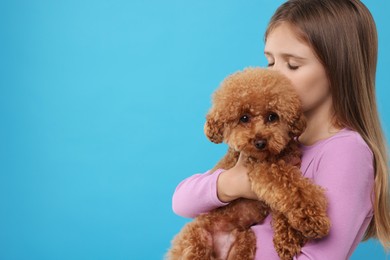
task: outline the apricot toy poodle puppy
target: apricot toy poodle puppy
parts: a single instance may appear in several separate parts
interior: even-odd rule
[[[213,104],[207,115],[204,130],[207,137],[214,143],[226,143],[229,147],[227,153],[211,171],[221,168],[228,169],[235,165],[242,152],[252,189],[258,197],[258,201],[241,198],[232,201],[227,205],[197,216],[193,221],[186,224],[183,228],[171,241],[172,246],[165,256],[166,259],[206,260],[211,259],[226,260],[245,260],[254,259],[256,248],[256,238],[250,227],[263,221],[269,213],[273,216],[271,223],[274,230],[273,244],[278,254],[282,260],[292,259],[309,239],[320,238],[328,234],[330,227],[330,221],[327,215],[327,201],[323,188],[303,177],[300,170],[301,156],[297,138],[306,129],[306,120],[303,114],[300,100],[288,78],[278,72],[258,67],[249,67],[228,76],[213,94]]]

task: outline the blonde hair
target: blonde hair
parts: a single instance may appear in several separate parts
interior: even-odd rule
[[[374,155],[375,186],[374,184],[375,199],[372,203],[374,211],[374,215],[364,235],[362,242],[372,238],[379,239],[387,253],[390,249],[390,208],[388,151],[387,142],[382,129],[378,113],[376,101],[375,84],[378,44],[376,26],[373,18],[370,12],[364,4],[358,0],[290,0],[281,5],[272,16],[264,36],[265,42],[268,34],[280,23],[285,22],[291,24],[296,31],[297,37],[307,43],[314,51],[326,70],[329,81],[333,104],[332,124],[340,128],[346,126],[358,132],[370,147]]]

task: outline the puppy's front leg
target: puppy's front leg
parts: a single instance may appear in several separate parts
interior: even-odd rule
[[[272,215],[272,226],[274,231],[274,235],[273,240],[274,246],[280,258],[284,260],[289,260],[293,259],[293,256],[299,253],[302,247],[307,241],[308,239],[302,236],[301,232],[293,228],[292,228],[284,214],[273,210]]]
[[[308,238],[319,238],[328,234],[330,227],[330,221],[327,215],[327,201],[323,189],[307,178],[303,177],[298,167],[289,165],[282,161],[270,165],[264,162],[257,165],[248,175],[251,181],[252,189],[260,199],[267,203],[271,208],[285,214],[291,226],[296,229],[302,232],[303,235]]]

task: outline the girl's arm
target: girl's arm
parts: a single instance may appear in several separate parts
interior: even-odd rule
[[[244,165],[244,157],[240,155],[235,165],[227,170],[220,168],[214,171],[210,170],[202,174],[195,174],[185,179],[179,183],[174,192],[172,200],[172,206],[173,210],[177,215],[190,218],[193,218],[202,213],[208,212],[218,207],[227,205],[229,202],[238,198],[257,199],[256,195],[251,189],[251,184],[247,173],[247,169]]]
[[[210,170],[204,173],[195,174],[185,179],[178,184],[174,192],[172,199],[172,208],[175,214],[188,218],[193,218],[202,213],[208,212],[215,208],[227,205],[230,202],[222,202],[217,195],[217,181],[220,174],[226,170],[220,168],[213,172]]]
[[[366,143],[360,138],[353,136],[336,138],[324,146],[318,162],[316,174],[313,182],[327,189],[326,194],[328,201],[328,215],[331,221],[331,227],[330,232],[327,237],[320,239],[310,241],[301,249],[301,253],[292,259],[297,260],[302,260],[313,259],[317,260],[326,259],[349,259],[355,246],[359,243],[372,217],[372,208],[370,200],[370,194],[374,184],[373,154]]]

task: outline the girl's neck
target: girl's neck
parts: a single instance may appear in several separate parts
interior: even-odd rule
[[[332,136],[343,128],[338,128],[334,127],[331,123],[330,117],[332,109],[332,100],[330,94],[327,99],[326,99],[318,106],[314,109],[309,110],[304,112],[305,116],[307,120],[307,126],[305,130],[298,138],[299,142],[304,145],[308,146],[312,145],[318,141],[324,139],[328,138]]]

